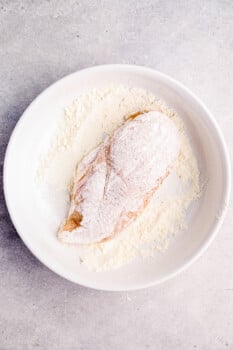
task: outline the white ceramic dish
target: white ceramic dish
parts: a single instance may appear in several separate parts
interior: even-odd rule
[[[24,113],[14,130],[7,149],[4,167],[4,188],[6,201],[11,218],[21,238],[34,255],[50,269],[69,280],[82,285],[104,290],[130,290],[142,288],[160,283],[174,276],[186,268],[203,253],[215,236],[223,220],[230,193],[230,163],[226,147],[221,133],[212,115],[199,99],[183,85],[171,78],[159,72],[143,67],[124,65],[107,65],[85,69],[65,77],[48,88],[34,100]],[[139,259],[119,269],[108,272],[97,273],[88,271],[77,263],[77,255],[74,249],[68,249],[57,240],[54,231],[54,224],[47,215],[53,208],[48,208],[41,200],[34,179],[41,149],[45,149],[56,126],[57,121],[63,110],[79,93],[91,88],[107,86],[113,83],[118,83],[146,89],[165,101],[167,105],[175,109],[183,119],[199,162],[202,178],[206,180],[205,189],[201,198],[188,212],[188,230],[176,238],[164,254],[158,254],[154,257],[143,260]]]

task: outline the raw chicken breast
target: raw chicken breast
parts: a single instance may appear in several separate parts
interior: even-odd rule
[[[165,115],[159,112],[148,112],[137,116],[126,122],[86,157],[82,161],[78,167],[68,218],[63,224],[58,235],[63,242],[85,244],[97,242],[114,235],[120,232],[134,220],[144,209],[157,189],[169,173],[179,152],[179,141],[178,132],[173,122]]]

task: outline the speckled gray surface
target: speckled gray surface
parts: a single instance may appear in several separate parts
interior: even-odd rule
[[[43,89],[56,80],[73,71],[92,65],[106,63],[132,63],[150,66],[173,76],[189,86],[211,109],[222,129],[229,147],[232,160],[233,100],[233,5],[232,0],[193,0],[187,1],[169,0],[165,1],[147,0],[92,1],[88,0],[26,1],[0,0],[0,159],[2,167],[6,147],[11,131],[25,108]],[[232,202],[225,221],[217,238],[204,256],[183,274],[161,286],[135,292],[125,293],[100,292],[80,287],[60,278],[37,261],[23,244],[14,229],[7,213],[1,188],[0,221],[0,350],[41,349],[80,349],[84,350],[125,349],[185,350],[190,349],[233,349],[233,234]]]

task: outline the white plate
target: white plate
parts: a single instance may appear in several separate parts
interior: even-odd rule
[[[17,124],[11,137],[7,150],[4,167],[4,188],[6,201],[11,218],[21,238],[34,255],[49,268],[67,279],[85,286],[105,290],[129,290],[141,288],[160,283],[172,277],[186,268],[204,251],[215,236],[222,222],[230,194],[230,164],[228,155],[222,135],[212,115],[198,98],[185,87],[173,79],[159,72],[143,67],[124,65],[106,65],[86,69],[67,76],[54,84],[37,97],[27,109]],[[179,235],[172,243],[166,252],[144,260],[139,259],[119,269],[108,272],[97,273],[88,271],[78,263],[76,250],[68,248],[57,240],[54,230],[54,225],[48,214],[51,209],[42,200],[34,180],[40,153],[47,145],[65,106],[69,105],[72,100],[85,90],[107,86],[113,83],[147,89],[163,100],[169,106],[175,109],[184,121],[196,153],[203,178],[208,179],[205,190],[201,198],[188,214],[188,229],[186,233]]]

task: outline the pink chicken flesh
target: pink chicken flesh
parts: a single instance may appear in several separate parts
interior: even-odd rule
[[[159,112],[148,112],[137,116],[133,119],[126,122],[120,127],[99,146],[83,159],[78,168],[73,190],[71,204],[67,220],[63,224],[59,232],[59,238],[64,242],[70,243],[87,244],[94,243],[110,237],[120,232],[139,216],[157,189],[170,172],[179,151],[179,141],[178,132],[173,122],[165,115]]]

